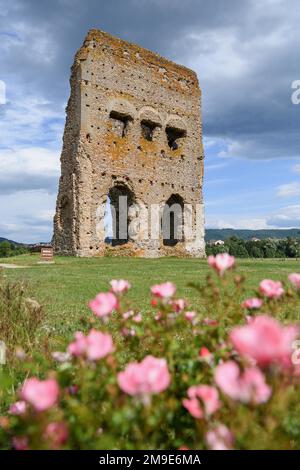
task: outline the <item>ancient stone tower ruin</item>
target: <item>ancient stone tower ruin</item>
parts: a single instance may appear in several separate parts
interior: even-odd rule
[[[76,55],[71,74],[71,93],[67,108],[67,114],[61,159],[61,174],[54,226],[54,245],[56,252],[81,256],[95,256],[110,253],[149,257],[171,255],[204,256],[204,224],[202,190],[203,164],[202,132],[200,110],[200,91],[196,74],[190,70],[167,60],[154,53],[97,30],[91,30]],[[113,229],[113,238],[111,244],[107,244],[105,226],[110,216]],[[126,221],[126,232],[119,233],[121,217]],[[125,206],[119,206],[119,199],[126,200]]]

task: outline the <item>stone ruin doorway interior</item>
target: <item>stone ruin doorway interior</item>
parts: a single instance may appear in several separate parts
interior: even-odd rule
[[[118,246],[126,244],[130,241],[129,230],[130,218],[129,211],[130,207],[135,204],[135,198],[134,194],[125,184],[121,183],[117,183],[109,190],[108,197],[108,217],[111,217],[112,229],[112,246]]]
[[[173,194],[166,202],[163,209],[162,220],[162,230],[163,246],[175,247],[178,243],[183,242],[184,216],[184,202],[182,197],[177,194]]]

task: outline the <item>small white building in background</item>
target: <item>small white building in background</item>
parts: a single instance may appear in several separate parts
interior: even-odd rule
[[[225,244],[226,243],[222,240],[218,240],[214,242],[214,245],[217,246],[221,246]]]

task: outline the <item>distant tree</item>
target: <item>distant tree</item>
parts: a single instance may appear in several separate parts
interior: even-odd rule
[[[263,258],[264,256],[264,252],[261,246],[261,241],[254,241],[250,240],[245,243],[246,248],[248,253],[250,257],[255,258]]]
[[[299,243],[297,243],[297,241],[288,237],[286,241],[286,246],[285,253],[287,257],[295,258],[295,257],[299,256]]]
[[[228,253],[232,255],[239,258],[248,258],[249,254],[247,250],[245,245],[245,241],[242,239],[237,238],[236,236],[233,236],[226,240],[225,246],[228,247]]]
[[[0,257],[6,258],[7,257],[15,256],[23,254],[28,252],[29,251],[27,247],[23,245],[17,245],[6,240],[0,243]]]
[[[227,252],[232,255],[238,258],[245,258],[249,257],[254,258],[296,258],[300,257],[300,237],[294,238],[289,237],[285,239],[277,239],[247,240],[237,238],[235,235],[230,237],[225,241],[225,245],[220,246],[210,245],[205,246],[207,255],[215,255],[219,253]]]
[[[12,247],[10,242],[6,240],[0,243],[0,257],[7,257],[11,256],[12,251]]]

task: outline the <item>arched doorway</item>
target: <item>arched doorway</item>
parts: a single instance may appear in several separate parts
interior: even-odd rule
[[[128,243],[130,240],[128,229],[130,221],[129,214],[129,209],[135,202],[135,198],[133,193],[126,185],[122,183],[118,183],[109,190],[108,197],[108,204],[110,208],[111,220],[111,226],[112,238],[111,242],[112,246],[116,246]]]
[[[174,246],[178,243],[183,241],[184,215],[184,202],[182,197],[177,194],[173,194],[166,202],[163,210],[162,221],[162,232],[163,242],[164,246]]]

